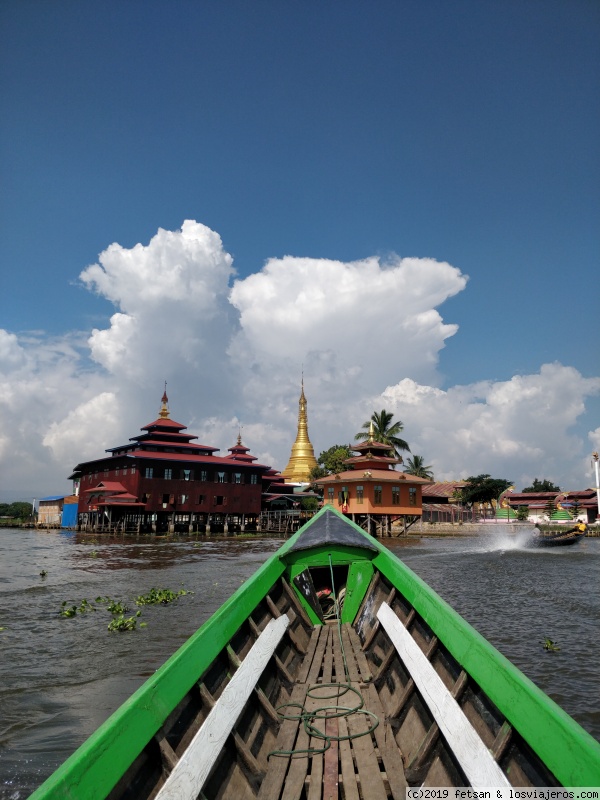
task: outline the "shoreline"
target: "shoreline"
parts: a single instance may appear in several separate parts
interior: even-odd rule
[[[401,531],[392,538],[428,538],[451,537],[459,538],[476,536],[498,532],[510,535],[529,534],[533,527],[534,523],[518,522],[501,522],[492,521],[483,523],[423,523],[417,527],[411,528],[405,536]],[[586,536],[593,538],[600,537],[600,525],[589,525]]]

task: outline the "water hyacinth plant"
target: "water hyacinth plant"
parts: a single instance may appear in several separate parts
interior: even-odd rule
[[[135,601],[137,606],[160,604],[166,605],[172,602],[181,596],[194,593],[188,590],[182,589],[177,592],[174,592],[169,589],[160,589],[152,588],[148,594],[138,596]]]
[[[135,630],[137,623],[137,619],[141,614],[140,610],[133,616],[127,618],[123,615],[113,618],[108,625],[108,632],[121,632]],[[144,627],[146,623],[141,623],[139,627]]]
[[[141,610],[131,617],[124,617],[129,608],[125,602],[113,599],[106,596],[98,596],[95,600],[96,604],[104,605],[113,618],[108,625],[108,631],[130,631],[136,629],[137,619],[141,614]],[[172,602],[181,596],[194,593],[183,588],[176,592],[169,589],[159,589],[153,588],[145,595],[139,595],[135,601],[138,606],[159,604],[166,605]],[[61,605],[59,615],[66,618],[75,617],[78,613],[83,614],[89,611],[97,611],[96,607],[85,598],[78,606],[65,600]],[[146,627],[146,623],[140,623],[139,628]]]
[[[560,646],[552,640],[548,638],[546,638],[540,642],[543,646],[543,649],[548,652],[556,652],[561,650]]]

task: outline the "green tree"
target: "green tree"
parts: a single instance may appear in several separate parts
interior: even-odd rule
[[[14,518],[25,519],[29,518],[32,515],[33,509],[32,503],[18,501],[10,504],[7,515]]]
[[[527,521],[529,514],[529,510],[528,506],[524,505],[519,505],[517,509],[517,519],[520,521]]]
[[[410,448],[407,442],[399,437],[404,427],[402,421],[397,421],[392,424],[394,414],[382,409],[382,412],[374,412],[369,420],[362,424],[363,430],[355,435],[355,441],[363,441],[368,439],[370,435],[371,422],[373,425],[374,433],[373,437],[375,441],[386,444],[390,446],[390,455],[402,460],[401,451],[406,451],[410,452]]]
[[[471,476],[466,479],[466,483],[461,492],[464,503],[471,505],[476,502],[481,503],[489,503],[493,500],[498,498],[502,492],[512,485],[511,481],[504,479],[493,478],[488,474],[481,474],[477,476]]]
[[[560,492],[560,488],[547,479],[539,480],[536,478],[534,478],[532,485],[521,490],[525,493],[550,492]]]
[[[571,504],[568,510],[571,514],[574,520],[577,520],[581,511],[581,506],[579,500],[576,498],[571,501]]]
[[[347,445],[339,445],[337,444],[330,447],[328,450],[321,452],[317,460],[318,466],[312,469],[310,475],[312,480],[352,469],[351,465],[344,464],[344,461],[352,456],[351,448]]]
[[[556,510],[556,506],[553,499],[549,498],[546,502],[544,508],[544,513],[548,520],[551,521],[553,515]]]
[[[319,507],[319,499],[316,497],[305,497],[301,499],[301,509],[308,511],[317,511]]]
[[[424,458],[416,454],[412,456],[414,457],[407,459],[405,473],[418,477],[425,478],[429,480],[433,480],[434,476],[430,465],[424,465]]]

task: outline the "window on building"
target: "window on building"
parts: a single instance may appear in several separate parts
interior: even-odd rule
[[[218,506],[220,505],[224,505],[224,496],[215,496],[214,499],[214,505]]]
[[[194,475],[192,470],[188,469],[183,469],[181,472],[181,477],[186,481],[193,480]]]
[[[200,473],[200,481],[206,482],[208,478],[208,474],[206,470],[202,470]]]
[[[165,468],[164,471],[164,478],[167,479],[172,479],[172,469],[170,468]]]
[[[105,468],[104,471],[104,477],[107,477],[109,473],[109,472],[108,468]]]
[[[227,482],[227,474],[223,471],[217,471],[215,474],[215,482],[222,483],[223,483]]]
[[[409,505],[412,506],[416,506],[417,504],[417,489],[414,487],[409,487]]]
[[[130,471],[132,475],[136,473],[136,465],[134,464],[132,465],[131,466]]]
[[[128,469],[129,468],[125,467],[123,469],[123,475],[127,475],[128,471]]]
[[[142,502],[145,503],[149,503],[151,500],[151,494],[149,493],[144,493],[142,496]]]
[[[349,498],[349,492],[347,486],[342,486],[338,493],[338,505],[347,505]]]
[[[243,479],[242,473],[233,473],[232,479],[232,483],[239,484],[243,483],[242,477]]]
[[[146,467],[145,472],[145,477],[148,478],[153,478],[153,468],[151,467]]]
[[[328,487],[328,502],[333,505],[334,499],[334,488],[332,487]]]
[[[356,496],[357,504],[363,504],[364,500],[364,488],[361,484],[356,487],[357,498]]]
[[[168,493],[162,495],[162,502],[163,508],[166,508],[169,503],[170,499],[170,495]]]
[[[378,505],[382,504],[382,486],[380,485],[375,485],[374,488],[374,504]]]
[[[183,494],[179,496],[179,498],[178,502],[181,504],[185,504],[189,498],[189,495],[187,495]]]
[[[205,501],[205,495],[198,495],[197,505],[202,505]]]
[[[392,486],[392,505],[399,505],[400,503],[400,487],[398,486]]]
[[[250,479],[250,483],[253,484],[257,484],[257,475],[255,474],[251,474]]]
[[[119,476],[120,472],[120,470],[118,466],[115,470],[115,476]]]

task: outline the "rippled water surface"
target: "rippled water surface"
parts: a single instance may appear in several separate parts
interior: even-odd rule
[[[248,576],[282,543],[273,539],[216,540],[192,539],[95,539],[71,533],[2,529],[0,533],[0,706],[0,798],[24,799],[213,613]],[[600,539],[586,539],[571,548],[528,549],[498,526],[493,532],[471,539],[386,540],[401,558],[513,662],[600,740],[600,587]],[[154,587],[194,591],[169,605],[144,607],[140,618],[147,626],[129,633],[108,633],[109,615],[105,608],[69,619],[59,617],[61,602],[78,603],[104,596],[127,601],[135,614],[134,598]],[[548,637],[560,645],[560,652],[546,653],[540,642]]]

